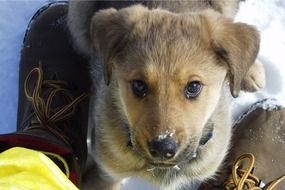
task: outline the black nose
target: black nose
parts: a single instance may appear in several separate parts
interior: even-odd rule
[[[174,139],[171,137],[167,137],[162,139],[157,137],[149,142],[149,150],[153,158],[165,160],[166,159],[170,159],[174,157],[177,151],[178,146]]]

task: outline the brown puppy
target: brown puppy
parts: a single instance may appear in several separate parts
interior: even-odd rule
[[[136,176],[144,178],[162,189],[175,189],[184,184],[189,184],[209,178],[214,175],[226,154],[231,134],[231,125],[228,101],[230,97],[229,90],[235,98],[243,86],[245,90],[255,91],[264,85],[262,74],[256,73],[249,67],[254,65],[262,70],[263,66],[254,64],[259,46],[259,36],[257,31],[251,26],[241,23],[235,23],[227,17],[233,17],[238,5],[237,1],[146,1],[141,5],[131,6],[117,10],[113,8],[97,11],[99,7],[108,2],[72,2],[70,7],[69,20],[69,26],[78,48],[92,59],[92,64],[96,93],[91,117],[95,134],[93,143],[92,154],[97,164],[88,173],[85,184],[85,189],[98,189],[103,190],[118,189],[121,179],[130,176]],[[109,2],[105,7],[113,6],[119,2]],[[159,9],[150,9],[146,7],[154,8],[159,6]]]

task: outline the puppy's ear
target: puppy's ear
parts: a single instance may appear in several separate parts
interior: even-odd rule
[[[91,37],[93,46],[95,50],[98,55],[102,60],[104,65],[104,79],[107,85],[109,84],[112,72],[112,67],[114,59],[124,48],[127,44],[131,34],[138,20],[143,17],[144,13],[145,13],[149,10],[141,5],[136,5],[131,7],[118,10],[112,8],[100,11],[93,16],[91,23]]]
[[[212,46],[219,60],[226,62],[229,68],[228,76],[229,76],[230,87],[231,93],[233,97],[237,97],[241,88],[241,84],[243,79],[247,73],[249,69],[254,63],[258,53],[260,40],[259,33],[254,27],[243,23],[233,23],[232,20],[223,17],[214,13],[209,13],[208,17],[212,39]]]

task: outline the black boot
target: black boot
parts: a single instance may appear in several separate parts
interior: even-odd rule
[[[88,65],[88,61],[76,53],[72,47],[71,38],[66,24],[68,5],[66,2],[57,2],[47,5],[42,8],[35,14],[30,23],[24,39],[21,55],[19,79],[19,98],[18,111],[17,132],[12,134],[4,135],[0,136],[0,151],[15,146],[20,146],[38,150],[52,152],[60,155],[66,159],[69,164],[71,172],[71,180],[78,185],[85,164],[87,152],[86,143],[86,138],[88,119],[89,98],[88,96],[91,82],[89,76]]]

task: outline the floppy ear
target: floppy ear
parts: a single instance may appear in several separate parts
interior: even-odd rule
[[[102,60],[104,65],[104,79],[107,85],[109,84],[112,72],[112,67],[114,59],[119,52],[123,50],[127,43],[131,34],[136,23],[144,14],[148,9],[140,5],[136,5],[131,7],[118,10],[112,8],[100,11],[93,16],[91,23],[91,37],[93,46],[95,50],[98,55]]]
[[[229,68],[228,73],[231,93],[233,97],[237,97],[241,88],[241,84],[243,79],[247,73],[250,67],[254,64],[259,48],[260,39],[258,31],[252,26],[242,23],[234,23],[229,19],[223,17],[219,15],[210,14],[208,16],[210,26],[210,30],[212,34],[212,46],[219,60],[226,62]]]

